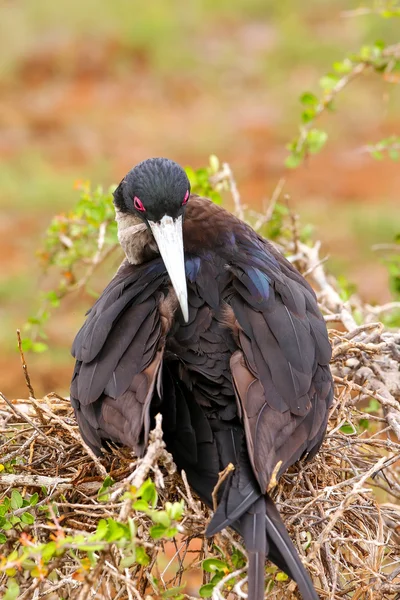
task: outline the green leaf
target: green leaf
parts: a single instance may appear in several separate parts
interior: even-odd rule
[[[301,103],[306,106],[316,107],[318,105],[319,101],[318,97],[312,93],[310,92],[306,92],[301,95],[300,100]]]
[[[207,583],[209,584],[202,585],[199,590],[200,597],[204,598],[208,598],[212,596],[212,593],[215,586],[215,584]]]
[[[378,150],[374,149],[370,151],[370,153],[372,157],[376,160],[383,160],[384,157],[382,152]]]
[[[307,135],[307,143],[308,151],[313,154],[318,153],[322,148],[326,142],[328,138],[327,132],[317,129],[311,129]]]
[[[395,149],[389,149],[388,152],[389,157],[394,161],[398,161],[400,157],[400,153],[399,150]]]
[[[137,496],[143,498],[141,499],[151,504],[154,508],[157,503],[158,496],[155,485],[149,478],[147,481],[145,481],[138,491]]]
[[[171,523],[171,520],[166,511],[153,511],[151,514],[151,518],[154,523],[163,525],[166,528],[170,527]]]
[[[308,549],[311,544],[312,540],[312,536],[310,532],[308,530],[306,533],[306,541],[302,543],[302,547],[304,550]]]
[[[184,512],[184,503],[185,502],[181,501],[180,502],[176,502],[172,503],[168,502],[165,503],[165,508],[169,517],[173,520],[179,521],[182,517]]]
[[[180,586],[174,587],[169,589],[165,591],[161,594],[162,598],[174,598],[174,600],[179,600],[182,591],[185,591],[186,587],[186,585],[182,585]]]
[[[11,508],[14,510],[21,508],[23,504],[23,499],[19,491],[14,489],[11,493]]]
[[[41,551],[41,557],[45,563],[48,563],[53,557],[56,554],[57,550],[57,546],[56,542],[52,541],[51,541],[44,546]]]
[[[21,521],[26,524],[30,525],[34,523],[35,519],[33,515],[28,512],[26,512],[21,515]]]
[[[369,402],[368,407],[364,408],[364,412],[369,413],[376,413],[380,411],[380,409],[381,405],[380,405],[379,401],[374,398],[371,398]]]
[[[7,539],[7,536],[2,533],[0,533],[0,543],[2,544],[6,543]]]
[[[109,476],[107,476],[104,480],[98,492],[97,497],[99,502],[107,502],[109,498],[108,489],[116,482]]]
[[[8,582],[7,586],[7,590],[4,596],[3,595],[3,600],[15,600],[18,598],[19,594],[20,591],[19,586],[15,580],[11,578]]]
[[[108,532],[106,537],[107,541],[112,542],[121,539],[127,533],[125,528],[123,524],[117,522],[111,518],[107,519],[108,528]]]
[[[172,538],[176,536],[178,532],[178,529],[175,527],[170,527],[165,530],[164,537],[168,538]]]
[[[97,525],[96,532],[93,537],[97,540],[99,540],[105,538],[108,532],[108,524],[106,520],[107,519],[100,519]]]
[[[285,573],[281,571],[277,573],[275,577],[276,581],[282,581],[280,582],[286,581],[289,579],[288,575]]]
[[[23,338],[21,341],[21,346],[23,351],[26,352],[30,351],[33,345],[33,341],[29,338]]]
[[[150,562],[150,558],[147,554],[144,548],[140,546],[139,546],[135,548],[135,552],[136,560],[140,565],[147,566]]]
[[[164,536],[167,529],[166,527],[160,524],[159,525],[155,525],[150,528],[150,536],[154,539],[159,539],[163,537]]]
[[[337,73],[342,74],[346,74],[350,72],[353,66],[353,64],[351,60],[347,58],[342,61],[333,63],[333,68]]]
[[[48,348],[48,345],[42,342],[34,342],[31,348],[33,352],[37,353],[41,353],[45,352]]]
[[[340,430],[342,433],[350,435],[351,434],[356,434],[357,432],[355,428],[352,424],[348,423],[345,423],[344,425],[340,427]]]
[[[239,569],[243,567],[244,566],[246,562],[242,553],[236,549],[234,549],[231,556],[232,563],[235,569]]]
[[[334,88],[339,80],[339,79],[338,75],[334,74],[329,74],[324,76],[320,79],[319,83],[321,87],[324,91],[329,92]]]
[[[308,123],[312,121],[315,117],[316,116],[316,112],[313,108],[309,108],[309,109],[304,110],[301,115],[302,122],[304,123]]]
[[[210,559],[205,559],[202,564],[202,566],[203,570],[207,572],[214,573],[217,571],[224,571],[228,568],[227,563],[216,558],[208,558]]]
[[[359,421],[359,425],[361,429],[368,430],[369,428],[369,420],[367,419],[360,419]]]
[[[301,164],[303,160],[303,156],[300,154],[290,154],[285,160],[285,166],[288,168],[295,168],[297,167]]]
[[[133,509],[138,511],[147,512],[145,513],[149,512],[149,503],[141,499],[138,499],[133,505]]]
[[[39,499],[39,494],[36,492],[30,497],[29,502],[30,506],[34,506],[38,503]]]

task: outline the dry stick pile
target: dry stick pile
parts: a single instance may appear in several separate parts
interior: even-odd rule
[[[400,598],[400,332],[388,331],[376,319],[382,311],[390,310],[394,306],[376,307],[363,306],[356,299],[344,304],[326,275],[319,254],[319,244],[309,247],[298,241],[293,220],[293,239],[288,243],[292,254],[291,259],[313,284],[329,325],[338,324],[340,330],[330,329],[333,352],[332,369],[337,387],[326,439],[318,456],[310,462],[297,465],[283,476],[272,493],[292,537],[322,599],[380,600]],[[99,461],[82,441],[68,401],[52,393],[37,401],[24,365],[31,398],[11,402],[0,395],[0,438],[1,464],[17,459],[12,473],[0,472],[0,499],[17,487],[23,495],[40,492],[33,525],[24,529],[37,539],[48,541],[61,529],[66,534],[93,532],[101,516],[123,521],[133,516],[137,526],[137,536],[151,559],[148,566],[120,567],[121,554],[113,544],[99,552],[96,567],[82,574],[78,560],[68,551],[48,566],[51,577],[29,578],[23,568],[14,575],[20,587],[20,599],[59,598],[82,600],[87,598],[139,600],[157,596],[152,586],[152,575],[157,577],[159,589],[166,590],[185,581],[206,556],[216,555],[223,558],[203,536],[210,513],[191,493],[184,474],[178,475],[162,441],[161,418],[157,420],[146,455],[137,461],[128,450],[116,450]],[[132,486],[139,487],[149,476],[155,481],[161,502],[184,499],[186,510],[169,564],[161,566],[157,559],[165,549],[164,542],[149,537],[149,518],[132,510],[131,501],[123,498],[123,493]],[[213,599],[246,597],[245,569],[233,569],[214,588]],[[298,598],[294,582],[276,580],[276,571],[272,570],[266,583],[270,599],[287,600]],[[217,537],[216,544],[230,566],[233,547],[245,553],[238,539],[227,531]],[[107,473],[115,480],[106,503],[98,501],[98,491]],[[14,529],[7,532],[8,538],[0,554],[7,557],[18,535]],[[4,594],[7,576],[3,569],[0,573],[0,595]],[[371,413],[367,408],[371,398],[379,402],[380,410]],[[354,302],[364,324],[358,327],[353,317]],[[51,519],[39,510],[45,505],[51,505]],[[13,514],[20,515],[28,508],[18,508]],[[194,538],[201,540],[194,548],[191,543]]]

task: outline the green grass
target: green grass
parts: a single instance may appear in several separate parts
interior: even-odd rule
[[[50,157],[45,156],[34,149],[30,149],[14,158],[0,162],[0,188],[2,192],[0,203],[1,209],[11,209],[16,212],[24,212],[28,210],[30,214],[40,212],[45,209],[48,215],[68,209],[77,200],[77,194],[74,190],[74,182],[78,179],[84,180],[89,179],[107,184],[110,180],[110,166],[104,161],[100,160],[89,165],[79,168],[73,165],[63,169],[56,168]],[[44,229],[47,225],[47,221],[44,221]]]

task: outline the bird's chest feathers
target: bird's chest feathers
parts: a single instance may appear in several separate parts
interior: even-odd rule
[[[118,229],[118,238],[121,246],[129,262],[135,265],[140,264],[152,257],[158,254],[158,249],[154,238],[145,223],[133,215],[116,211],[116,218]]]

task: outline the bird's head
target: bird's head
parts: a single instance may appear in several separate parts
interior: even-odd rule
[[[154,237],[178,298],[185,321],[188,321],[188,311],[187,290],[184,260],[183,233],[182,229],[184,212],[190,195],[190,184],[187,176],[183,168],[173,161],[165,158],[151,158],[140,163],[127,174],[114,193],[114,202],[117,209],[122,213],[133,215],[143,221],[151,231]]]

